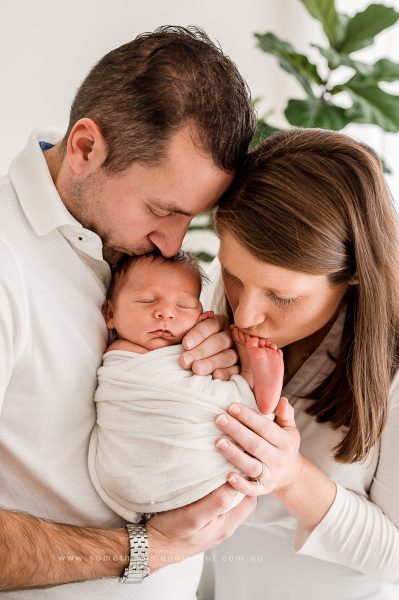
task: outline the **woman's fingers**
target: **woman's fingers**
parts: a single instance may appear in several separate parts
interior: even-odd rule
[[[282,396],[275,410],[275,420],[278,425],[283,428],[292,427],[296,427],[294,416],[294,409],[289,403],[288,399]]]
[[[257,479],[261,474],[261,466],[259,460],[243,452],[231,441],[222,437],[217,440],[216,446],[223,454],[226,459],[240,471],[253,479]]]
[[[243,450],[259,460],[262,461],[270,460],[271,456],[274,456],[275,448],[271,443],[262,436],[247,428],[247,427],[225,413],[223,413],[216,418],[216,425],[239,445]],[[234,466],[236,466],[233,461]]]
[[[261,438],[266,442],[276,447],[284,441],[284,432],[280,427],[265,416],[258,412],[242,404],[232,404],[229,408],[229,414],[223,413],[217,417],[216,424],[231,437],[236,441],[247,451],[253,454],[247,446],[256,446],[260,444]]]
[[[246,479],[240,474],[235,472],[230,472],[227,479],[230,485],[237,491],[243,493],[247,496],[255,497],[266,494],[268,490],[266,478],[263,483],[259,483],[255,481],[251,481]]]

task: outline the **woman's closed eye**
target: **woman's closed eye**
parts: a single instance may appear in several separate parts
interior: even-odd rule
[[[279,296],[269,290],[264,291],[268,297],[269,296],[276,304],[283,305],[289,305],[294,303],[296,299],[291,297],[285,297]]]

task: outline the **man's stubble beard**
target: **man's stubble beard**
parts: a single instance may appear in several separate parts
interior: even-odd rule
[[[117,264],[123,254],[112,247],[110,227],[100,216],[104,214],[103,205],[100,199],[103,198],[103,191],[104,187],[100,176],[96,173],[88,176],[83,179],[70,180],[64,189],[65,203],[68,209],[84,228],[94,232],[99,236],[103,244],[103,258],[112,265]]]
[[[70,181],[65,188],[64,192],[65,198],[65,203],[68,209],[77,220],[81,223],[84,228],[94,232],[100,237],[103,245],[103,258],[112,266],[116,265],[125,253],[132,255],[140,255],[148,253],[157,249],[153,243],[150,247],[124,248],[124,252],[117,250],[121,244],[116,240],[112,240],[112,228],[105,220],[101,220],[101,215],[105,215],[104,202],[100,200],[104,198],[103,192],[104,188],[102,177],[97,172],[82,179],[78,179]]]

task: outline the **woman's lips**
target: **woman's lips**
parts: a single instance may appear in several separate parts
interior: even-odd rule
[[[174,336],[173,335],[169,330],[163,330],[159,329],[159,330],[152,331],[151,334],[155,335],[157,337],[161,337],[166,339],[170,339]]]

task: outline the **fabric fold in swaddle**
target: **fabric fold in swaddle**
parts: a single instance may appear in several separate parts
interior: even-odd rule
[[[215,447],[215,440],[222,434],[214,422],[216,416],[234,402],[243,403],[257,410],[254,396],[246,381],[240,376],[233,376],[230,381],[213,380],[211,376],[198,376],[180,367],[178,360],[183,346],[176,345],[141,354],[115,350],[104,355],[103,363],[98,372],[98,387],[95,395],[97,422],[93,430],[89,450],[89,470],[94,485],[101,498],[118,514],[131,521],[137,520],[137,513],[163,511],[186,505],[205,496],[226,481],[226,473],[233,468]]]

